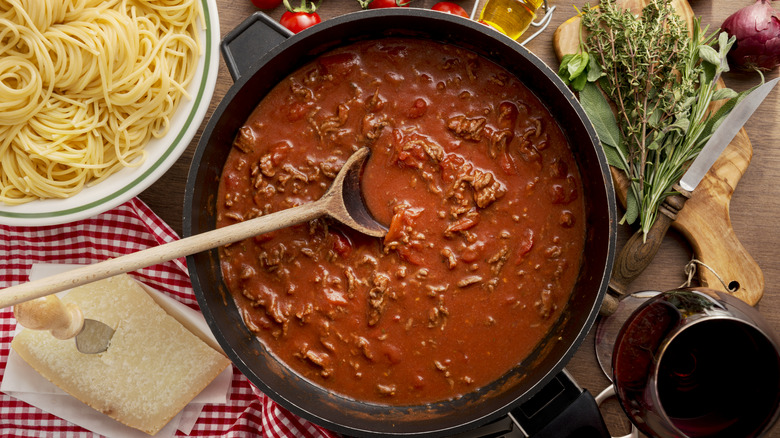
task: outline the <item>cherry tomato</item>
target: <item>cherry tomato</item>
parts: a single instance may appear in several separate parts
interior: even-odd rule
[[[309,13],[305,12],[293,12],[287,11],[280,17],[280,24],[294,33],[297,33],[316,24],[321,23],[321,19],[318,13],[314,12]]]
[[[372,0],[367,7],[370,9],[387,8],[396,7],[406,7],[410,4],[410,0]]]
[[[280,5],[282,2],[282,0],[251,0],[254,6],[260,9],[268,10],[269,9],[273,9]]]
[[[434,10],[460,16],[462,17],[469,18],[469,16],[463,7],[457,4],[450,2],[446,1],[442,1],[435,4],[431,9]]]

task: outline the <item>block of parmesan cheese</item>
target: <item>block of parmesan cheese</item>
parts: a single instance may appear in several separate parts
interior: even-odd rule
[[[85,317],[106,323],[116,330],[106,351],[99,354],[85,354],[78,352],[73,339],[58,340],[47,331],[22,330],[13,338],[12,347],[26,362],[47,379],[82,402],[126,425],[152,435],[162,428],[218,375],[230,364],[229,360],[185,328],[158,305],[140,285],[124,274],[72,289],[62,300],[65,304],[72,301],[80,307]]]

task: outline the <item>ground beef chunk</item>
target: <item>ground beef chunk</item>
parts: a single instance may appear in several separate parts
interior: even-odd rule
[[[375,274],[372,280],[372,287],[369,291],[369,297],[368,322],[369,326],[375,326],[379,321],[386,305],[386,297],[390,281],[390,278],[383,274],[375,273]]]
[[[480,141],[482,137],[482,133],[486,123],[486,119],[483,117],[469,118],[463,115],[458,115],[450,118],[447,123],[448,128],[457,136],[472,141]]]

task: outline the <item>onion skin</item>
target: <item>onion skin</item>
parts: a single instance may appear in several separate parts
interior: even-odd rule
[[[736,37],[736,42],[728,54],[728,59],[730,66],[748,70],[755,69],[769,71],[780,65],[780,12],[771,6],[769,0],[757,0],[755,4],[741,9],[726,19],[720,28],[731,36]]]

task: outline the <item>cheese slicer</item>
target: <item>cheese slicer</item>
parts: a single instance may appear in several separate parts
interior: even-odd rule
[[[99,321],[85,318],[77,305],[73,303],[63,303],[55,294],[20,303],[14,306],[14,315],[18,322],[26,328],[34,330],[48,330],[55,338],[66,340],[75,337],[76,347],[79,352],[87,354],[97,354],[107,350],[114,332],[113,328]]]

